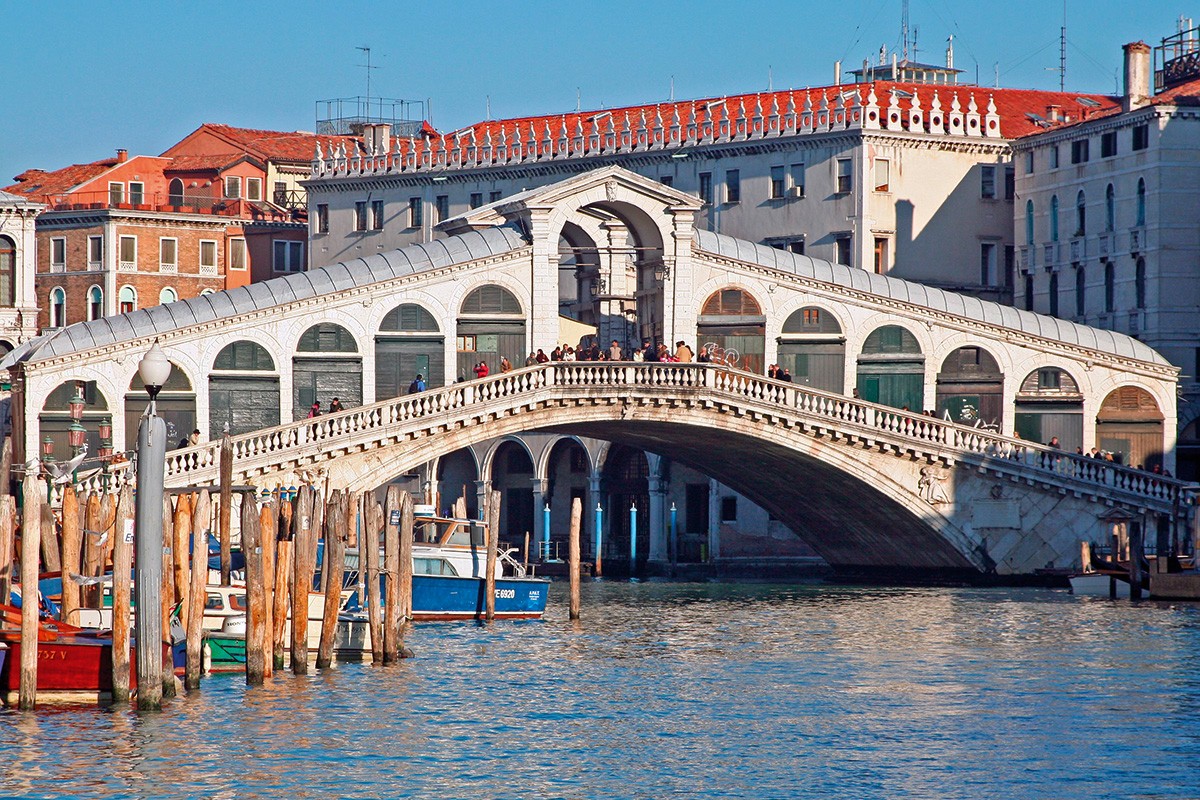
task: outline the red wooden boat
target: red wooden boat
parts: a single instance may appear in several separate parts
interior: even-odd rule
[[[112,640],[111,633],[85,630],[61,622],[40,620],[38,631],[37,699],[39,703],[103,702],[112,700]],[[0,702],[14,706],[19,696],[21,654],[20,609],[0,604],[0,647],[7,646],[7,658],[0,658]],[[136,657],[131,646],[130,662],[131,676],[131,690],[136,688]],[[170,647],[164,643],[164,658],[171,659]]]

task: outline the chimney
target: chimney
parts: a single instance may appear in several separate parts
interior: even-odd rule
[[[841,84],[842,62],[839,60],[835,61],[834,70],[835,70],[834,81],[834,86],[840,86]]]
[[[1058,122],[1062,120],[1061,106],[1057,104],[1051,104],[1046,107],[1046,119],[1051,122]]]
[[[128,151],[122,148],[116,149],[117,157],[117,163],[123,163],[127,161],[128,157]]]
[[[1149,105],[1150,67],[1150,59],[1151,47],[1144,42],[1140,41],[1124,45],[1124,95],[1121,108],[1126,112]]]

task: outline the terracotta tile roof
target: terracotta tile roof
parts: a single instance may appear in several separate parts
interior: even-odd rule
[[[745,117],[793,114],[803,113],[807,99],[815,114],[823,99],[831,109],[839,96],[850,99],[856,91],[861,102],[866,102],[868,92],[873,89],[880,110],[888,107],[893,91],[899,92],[900,108],[906,115],[916,94],[927,120],[934,96],[938,97],[944,114],[948,112],[956,95],[965,113],[973,96],[981,115],[986,112],[989,99],[993,100],[1000,118],[1001,136],[1012,139],[1041,130],[1037,121],[1026,116],[1029,112],[1045,118],[1049,106],[1059,106],[1062,113],[1072,118],[1089,117],[1102,110],[1119,105],[1119,99],[1109,96],[1020,89],[996,89],[971,85],[938,85],[876,81],[796,90],[754,93],[551,115],[544,115],[480,122],[447,135],[461,139],[474,131],[476,143],[482,145],[490,132],[494,144],[498,143],[502,129],[508,142],[513,143],[514,131],[519,129],[521,142],[546,139],[548,126],[550,138],[584,136],[622,131],[628,117],[630,130],[637,130],[643,123],[647,129],[677,125],[688,126],[694,117],[698,124],[712,123],[718,125]]]
[[[170,172],[185,171],[189,172],[212,171],[218,171],[240,160],[245,156],[239,153],[228,153],[213,155],[182,155],[170,157],[170,165],[164,168],[164,172]]]
[[[1200,106],[1200,78],[1178,85],[1151,97],[1147,105],[1140,108],[1166,105],[1193,107]],[[1040,127],[1026,135],[1035,135],[1052,130],[1056,131],[1071,127],[1098,119],[1116,116],[1122,113],[1121,98],[1113,98],[1115,105],[1097,110],[1083,119],[1072,119],[1067,122]]]
[[[358,140],[349,136],[320,136],[304,131],[286,132],[244,128],[206,122],[203,127],[234,145],[232,152],[241,151],[274,161],[283,161],[307,163],[312,161],[318,141],[327,153],[338,142],[345,141],[348,149],[354,146]]]
[[[95,162],[71,165],[58,170],[48,172],[40,169],[30,169],[16,176],[17,183],[4,188],[5,191],[45,203],[51,195],[60,195],[102,174],[119,163],[116,158],[108,158]]]

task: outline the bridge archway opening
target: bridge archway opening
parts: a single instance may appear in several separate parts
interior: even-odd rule
[[[1032,371],[1023,380],[1016,395],[1014,411],[1014,432],[1023,439],[1046,444],[1054,437],[1058,437],[1061,448],[1072,452],[1083,446],[1083,396],[1078,384],[1072,375],[1059,367],[1049,366]]]
[[[594,540],[586,536],[592,529],[590,510],[595,507],[594,498],[589,497],[588,493],[591,468],[588,452],[574,437],[562,437],[555,442],[550,451],[545,471],[546,487],[545,498],[551,509],[551,540],[558,542],[559,552],[566,554],[572,502],[575,497],[580,498],[583,510],[582,527],[585,536],[581,551],[588,552],[593,548],[587,543]],[[535,508],[534,513],[542,513],[543,509]]]
[[[53,457],[61,462],[72,457],[68,436],[72,421],[68,403],[81,392],[85,402],[81,423],[86,431],[85,440],[93,457],[98,451],[100,443],[98,430],[100,422],[110,415],[107,398],[98,388],[95,381],[67,381],[56,387],[46,398],[39,416],[39,446],[48,437],[53,441]],[[144,401],[149,402],[143,390],[142,396]]]
[[[937,377],[936,409],[939,417],[948,416],[951,420],[969,425],[981,421],[985,424],[999,426],[1003,425],[1004,395],[1004,377],[994,356],[981,347],[972,345],[957,348],[944,359]]]
[[[558,284],[559,309],[562,315],[586,324],[596,324],[598,311],[596,307],[597,302],[591,290],[594,285],[599,289],[596,282],[600,268],[600,255],[596,242],[576,223],[566,222],[559,237]],[[574,346],[577,342],[566,342]]]
[[[500,529],[499,536],[511,545],[521,547],[525,532],[534,532],[534,462],[524,443],[510,439],[500,442],[493,453],[489,463],[491,488],[502,493]]]
[[[375,339],[376,401],[403,395],[419,373],[429,389],[444,386],[445,366],[445,338],[434,316],[423,306],[413,303],[404,303],[389,311],[383,319]]]
[[[609,450],[602,474],[602,489],[607,501],[604,505],[608,515],[608,535],[603,545],[605,558],[629,560],[632,525],[631,507],[636,507],[637,558],[641,560],[648,558],[650,545],[649,482],[649,465],[643,449],[614,441]]]
[[[299,338],[293,361],[293,419],[305,418],[314,402],[320,403],[323,411],[327,411],[334,397],[346,408],[362,405],[362,358],[355,338],[347,329],[334,323],[320,323],[309,328]]]
[[[701,307],[697,322],[697,344],[701,347],[711,344],[716,345],[718,362],[723,351],[726,355],[724,363],[758,374],[765,373],[765,351],[766,319],[761,306],[751,293],[738,287],[726,287],[715,292],[709,296]],[[737,356],[735,361],[730,361],[735,351]]]
[[[791,372],[793,382],[821,390],[843,393],[845,389],[845,338],[838,320],[828,310],[815,306],[807,306],[792,312],[784,323],[778,343],[778,364]]]
[[[280,397],[279,378],[275,363],[266,349],[258,343],[247,340],[238,340],[224,347],[217,355],[209,379],[210,435],[219,436],[227,424],[231,433],[235,435],[277,426],[280,422]]]
[[[1153,396],[1146,390],[1136,386],[1122,386],[1109,393],[1102,403],[1096,419],[1096,437],[1100,448],[1122,456],[1117,459],[1126,465],[1150,470],[1162,467],[1164,440],[1164,416]]]
[[[436,474],[438,483],[438,502],[441,511],[450,511],[461,497],[465,500],[467,518],[478,519],[478,508],[476,484],[479,479],[479,465],[471,448],[464,448],[445,455],[438,459]]]
[[[197,427],[196,395],[192,383],[187,374],[178,364],[172,362],[170,376],[157,397],[156,406],[158,415],[163,418],[167,426],[167,449],[178,447]],[[125,439],[127,449],[133,449],[136,445],[140,419],[148,404],[148,397],[140,378],[135,374],[128,385],[124,399]]]
[[[461,303],[457,325],[456,347],[457,355],[457,373],[460,378],[474,378],[476,365],[482,362],[488,366],[488,375],[500,372],[500,358],[505,355],[514,366],[523,365],[527,354],[526,319],[518,298],[505,288],[495,284],[486,284],[471,291]]]
[[[857,387],[861,397],[866,400],[916,412],[924,411],[924,376],[925,360],[919,344],[914,335],[904,327],[886,324],[868,334],[858,359]]]
[[[1195,419],[1184,426],[1178,434],[1176,446],[1176,476],[1182,480],[1192,482],[1200,482],[1200,419]]]

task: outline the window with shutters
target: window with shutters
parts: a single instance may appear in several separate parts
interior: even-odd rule
[[[762,316],[761,306],[749,293],[737,288],[727,288],[714,293],[708,299],[702,307],[701,315],[708,316]]]
[[[215,359],[213,369],[231,371],[273,371],[275,367],[273,359],[265,348],[254,342],[242,340],[230,344],[223,348]]]
[[[522,310],[519,302],[513,294],[502,287],[495,285],[486,285],[473,290],[463,301],[460,312],[464,314],[521,314]]]

